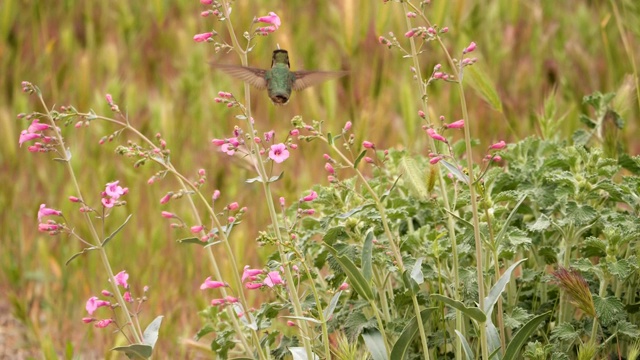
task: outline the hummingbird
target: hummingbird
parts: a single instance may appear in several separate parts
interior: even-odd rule
[[[221,70],[233,77],[243,81],[261,90],[266,89],[269,97],[275,105],[283,105],[287,104],[291,96],[292,90],[300,91],[308,87],[316,85],[324,81],[340,77],[346,75],[348,71],[291,71],[288,52],[282,49],[273,50],[271,69],[267,70],[258,68],[213,63],[212,66]]]

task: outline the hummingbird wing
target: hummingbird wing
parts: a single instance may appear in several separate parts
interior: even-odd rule
[[[231,76],[235,78],[243,81],[261,90],[266,89],[267,83],[265,77],[266,70],[263,69],[233,65],[212,63],[211,67],[219,69]]]
[[[347,74],[349,71],[297,71],[293,72],[295,79],[293,85],[293,90],[299,91],[311,86],[313,86],[325,81],[341,77]]]

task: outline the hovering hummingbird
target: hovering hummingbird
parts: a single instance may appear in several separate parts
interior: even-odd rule
[[[340,77],[346,75],[348,71],[290,71],[290,64],[287,50],[278,49],[273,51],[271,69],[267,70],[263,69],[233,65],[218,64],[214,63],[212,66],[220,69],[233,77],[243,81],[261,90],[267,89],[268,95],[275,105],[284,105],[288,103],[293,89],[299,91],[327,80]]]

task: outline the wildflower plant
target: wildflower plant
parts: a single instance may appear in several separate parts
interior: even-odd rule
[[[584,101],[595,108],[595,117],[582,117],[590,130],[575,132],[571,146],[548,133],[546,139],[528,138],[511,145],[500,139],[481,145],[471,137],[465,94],[466,76],[473,78],[475,91],[499,108],[499,97],[479,71],[471,71],[483,46],[471,41],[451,54],[447,45],[454,32],[429,20],[429,1],[384,1],[401,8],[407,24],[399,38],[392,32],[378,38],[381,51],[392,51],[407,59],[420,110],[414,115],[424,133],[424,149],[419,155],[381,147],[370,139],[358,140],[351,120],[343,124],[293,117],[289,133],[274,132],[252,116],[250,85],[245,82],[242,96],[222,90],[212,96],[211,105],[235,120],[223,138],[211,139],[217,155],[249,163],[254,173],[245,182],[259,188],[268,212],[256,244],[274,250],[262,266],[250,265],[231,250],[230,238],[252,206],[227,198],[224,189],[209,191],[206,168],[187,174],[173,165],[170,147],[159,132],[150,138],[135,127],[110,94],[105,97],[114,117],[79,111],[72,105],[49,109],[37,87],[24,81],[23,90],[36,96],[46,111],[18,116],[28,122],[17,142],[33,153],[53,153],[66,167],[76,191],[70,197],[93,238],[81,239],[70,222],[76,218],[43,204],[37,212],[38,230],[56,237],[66,233],[84,246],[70,261],[91,252],[99,252],[110,289],[87,299],[85,322],[100,328],[116,327],[129,345],[113,348],[131,357],[149,358],[157,340],[162,317],[156,317],[142,332],[140,308],[147,300],[148,286],[139,295],[129,283],[126,270],[114,274],[105,249],[133,216],[116,226],[108,222],[111,213],[124,210],[129,190],[118,181],[109,181],[94,202],[83,196],[71,165],[72,155],[62,135],[64,126],[85,127],[98,120],[117,127],[99,143],[115,142],[125,130],[135,137],[116,147],[116,153],[132,160],[135,168],[151,163],[157,170],[146,184],[157,184],[170,175],[179,184],[157,200],[158,215],[185,237],[177,243],[197,246],[209,262],[207,272],[194,279],[207,306],[199,312],[204,323],[194,340],[209,342],[209,350],[219,358],[293,359],[450,359],[593,358],[610,352],[637,354],[638,266],[635,241],[640,235],[640,160],[615,148],[615,135],[625,124],[610,103],[612,95],[593,94]],[[232,12],[232,0],[201,0],[203,17],[217,20],[209,31],[194,35],[194,42],[213,46],[213,51],[235,53],[244,67],[256,42],[286,25],[274,11],[249,18]],[[318,160],[327,176],[293,200],[278,195],[271,185],[294,172],[289,165],[299,146],[320,146],[327,152]],[[459,90],[461,119],[447,120],[430,101],[430,88],[437,82]],[[423,53],[443,58],[424,74]],[[245,27],[240,38],[230,17],[239,16]],[[188,202],[190,214],[171,209],[176,201]],[[594,145],[606,141],[606,155]],[[223,257],[232,269],[226,272],[220,261]]]

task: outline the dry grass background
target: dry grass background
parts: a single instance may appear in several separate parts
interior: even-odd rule
[[[51,237],[37,232],[36,211],[41,202],[60,209],[73,220],[77,208],[65,199],[73,194],[66,171],[46,155],[32,154],[17,146],[18,135],[27,124],[16,119],[16,114],[40,109],[33,98],[20,93],[20,82],[27,79],[40,87],[50,105],[75,105],[79,110],[111,114],[103,94],[110,93],[136,126],[149,136],[161,131],[172,151],[175,166],[195,179],[198,167],[208,170],[208,190],[222,189],[224,201],[237,201],[250,207],[249,215],[232,237],[241,262],[257,265],[272,249],[256,249],[255,235],[268,224],[264,206],[254,200],[262,195],[259,188],[242,182],[253,175],[238,163],[215,152],[209,140],[228,135],[234,125],[233,113],[212,101],[219,90],[241,93],[242,85],[208,68],[207,61],[237,63],[235,54],[215,54],[211,45],[193,43],[192,36],[218,26],[213,19],[198,16],[203,7],[196,1],[97,1],[65,0],[52,2],[4,0],[0,4],[0,268],[0,303],[24,325],[12,329],[19,334],[13,348],[0,355],[11,358],[27,350],[39,358],[64,357],[72,348],[80,358],[102,357],[115,344],[112,335],[81,323],[86,299],[102,289],[106,280],[96,258],[88,255],[65,267],[64,261],[81,248],[77,242],[63,236]],[[469,88],[470,125],[474,136],[487,143],[502,139],[514,141],[538,133],[536,120],[546,97],[554,97],[561,115],[567,115],[559,130],[566,136],[579,127],[578,114],[587,110],[581,103],[582,97],[594,91],[617,91],[634,72],[633,59],[640,59],[640,6],[631,0],[591,1],[434,0],[427,13],[432,22],[451,28],[446,42],[450,50],[460,50],[471,41],[478,42],[478,66],[489,75],[503,101],[503,112],[495,111]],[[373,140],[379,148],[402,147],[423,155],[425,142],[416,113],[419,105],[408,60],[378,44],[377,37],[392,31],[404,42],[404,14],[398,4],[379,1],[336,0],[236,1],[232,16],[237,31],[247,28],[253,18],[275,10],[284,24],[275,34],[259,39],[249,59],[252,66],[268,67],[271,53],[277,44],[289,51],[294,69],[350,69],[350,77],[298,93],[286,107],[273,107],[264,93],[253,92],[254,116],[263,132],[274,128],[283,137],[293,115],[325,121],[329,129],[339,129],[347,120],[353,121],[359,139]],[[198,249],[174,243],[185,234],[173,233],[160,216],[160,210],[185,211],[185,204],[176,201],[161,207],[158,198],[177,187],[170,179],[148,187],[146,180],[158,170],[151,166],[134,169],[131,160],[114,155],[115,144],[98,145],[99,138],[116,129],[96,122],[87,129],[63,129],[74,155],[73,164],[86,195],[97,202],[104,183],[117,179],[130,188],[126,210],[115,213],[113,225],[133,212],[133,220],[108,249],[115,269],[127,269],[135,286],[149,285],[152,291],[143,316],[149,321],[156,315],[166,315],[158,347],[162,358],[185,358],[194,355],[179,342],[192,337],[200,324],[196,312],[209,302],[197,287],[209,273]],[[276,195],[294,199],[324,175],[321,144],[304,144],[284,166],[285,178],[276,185]],[[431,113],[455,120],[461,118],[457,95],[448,84],[438,83],[430,90]],[[639,153],[637,100],[623,113],[628,121],[624,139],[632,154]],[[429,43],[421,57],[424,74],[445,58]],[[618,18],[613,11],[613,2],[621,10]],[[625,52],[624,35],[632,52]],[[78,231],[85,231],[77,218]]]

